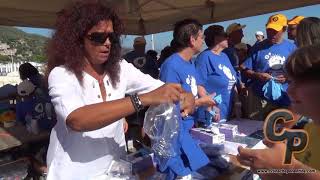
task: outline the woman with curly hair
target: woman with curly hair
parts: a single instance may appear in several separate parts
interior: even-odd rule
[[[145,106],[156,105],[161,103],[183,101],[183,114],[193,113],[194,99],[190,94],[184,92],[179,84],[163,84],[162,82],[142,73],[124,60],[119,59],[121,47],[119,37],[123,31],[123,26],[117,14],[105,4],[98,1],[77,1],[62,11],[58,15],[54,34],[48,48],[48,64],[47,73],[49,93],[57,116],[57,123],[51,133],[47,157],[48,171],[47,180],[68,179],[89,179],[97,175],[102,174],[108,169],[113,159],[119,158],[124,152],[125,139],[122,118],[140,110]],[[125,94],[131,94],[130,96],[125,98]]]

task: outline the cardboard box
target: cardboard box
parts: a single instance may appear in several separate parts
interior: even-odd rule
[[[228,124],[220,123],[222,124],[216,123],[212,123],[212,125],[218,127],[220,133],[225,135],[225,140],[229,141],[233,139],[238,133],[238,126],[236,125]]]
[[[209,129],[199,128],[192,128],[190,132],[191,134],[194,138],[199,140],[205,143],[212,144],[220,144],[224,142],[225,140],[225,135],[223,134],[216,134]]]

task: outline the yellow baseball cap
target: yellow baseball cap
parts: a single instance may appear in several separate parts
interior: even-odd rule
[[[233,23],[229,25],[226,30],[227,35],[229,35],[233,32],[244,28],[246,27],[246,25],[242,25],[238,23]]]
[[[269,29],[269,28],[273,29],[277,31],[280,31],[284,28],[282,27],[287,27],[287,19],[285,15],[281,14],[277,14],[270,16],[266,25],[266,28]]]
[[[288,20],[288,25],[297,25],[301,22],[300,21],[304,19],[304,17],[302,16],[296,16],[294,17],[290,20]]]

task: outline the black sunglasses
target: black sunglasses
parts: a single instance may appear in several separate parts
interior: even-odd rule
[[[107,33],[105,32],[94,32],[92,33],[87,35],[87,38],[91,41],[97,44],[102,45],[103,45],[108,38],[111,43],[117,43],[119,42],[119,38],[116,33],[112,32]]]

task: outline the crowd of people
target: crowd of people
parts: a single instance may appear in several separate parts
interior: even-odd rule
[[[149,106],[170,102],[174,102],[181,113],[181,124],[177,155],[162,164],[160,170],[168,174],[169,179],[188,175],[206,165],[210,161],[191,136],[189,130],[194,126],[207,127],[209,122],[224,122],[234,118],[235,104],[241,100],[242,105],[248,96],[254,96],[262,107],[271,105],[271,109],[288,108],[297,115],[301,114],[315,120],[299,128],[304,128],[312,134],[308,150],[295,156],[292,165],[286,166],[281,163],[285,149],[284,144],[265,142],[268,148],[261,150],[239,148],[238,160],[245,165],[250,166],[252,170],[277,168],[290,169],[320,169],[320,164],[316,160],[319,155],[317,141],[320,115],[317,109],[319,102],[317,93],[320,89],[319,77],[320,19],[315,17],[306,18],[297,16],[290,20],[282,14],[274,14],[267,20],[265,32],[257,31],[254,35],[257,40],[252,46],[242,42],[246,25],[234,23],[225,28],[219,25],[212,25],[205,29],[196,19],[185,19],[175,23],[172,42],[162,50],[159,59],[157,52],[152,50],[146,51],[146,40],[142,37],[137,37],[134,41],[134,50],[122,56],[120,37],[124,31],[124,25],[116,12],[105,4],[95,1],[81,1],[68,6],[58,15],[53,36],[48,45],[48,65],[45,78],[48,84],[48,94],[54,107],[56,123],[51,133],[47,156],[48,179],[89,179],[105,172],[114,159],[118,159],[126,153],[125,144],[125,133],[130,134],[139,144],[144,143],[146,138],[142,128],[145,110]],[[279,178],[319,179],[319,172],[311,174],[301,174],[294,176],[287,174],[259,174],[264,178],[275,179]],[[283,38],[287,30],[290,41]],[[202,51],[203,43],[208,47]],[[271,92],[269,86],[276,86]],[[249,117],[245,112],[241,117]],[[267,113],[259,120],[264,120]]]

